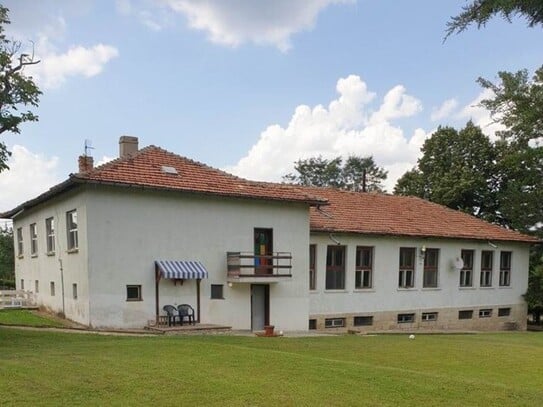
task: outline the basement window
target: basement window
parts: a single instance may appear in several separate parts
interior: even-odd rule
[[[316,330],[317,328],[317,320],[315,319],[309,319],[309,330]]]
[[[411,323],[415,322],[415,314],[413,313],[408,313],[406,314],[398,314],[397,317],[397,322],[400,323]]]
[[[369,326],[373,325],[373,316],[355,316],[353,320],[353,325],[356,326]]]
[[[499,317],[503,317],[510,316],[511,310],[511,308],[499,308],[498,311],[498,315]]]
[[[330,319],[325,319],[325,328],[335,328],[344,327],[345,325],[345,318],[328,318]]]
[[[479,317],[482,318],[486,318],[491,317],[492,313],[492,309],[483,309],[479,310]]]
[[[473,315],[473,310],[461,310],[458,315],[458,319],[472,319]]]
[[[141,285],[127,285],[127,301],[142,301],[141,289]]]
[[[429,312],[425,313],[422,313],[421,319],[424,321],[428,322],[431,321],[436,321],[438,317],[438,313],[436,312]]]

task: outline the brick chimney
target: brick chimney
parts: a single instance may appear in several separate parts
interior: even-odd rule
[[[119,140],[119,158],[123,158],[135,153],[138,151],[138,138],[131,136],[121,136]]]
[[[82,173],[88,172],[92,170],[93,168],[94,163],[93,161],[93,157],[84,155],[80,155],[78,159],[79,168],[79,172]]]

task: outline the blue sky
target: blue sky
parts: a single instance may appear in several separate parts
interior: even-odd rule
[[[531,72],[542,64],[543,30],[527,28],[523,21],[505,22],[495,18],[482,31],[472,28],[443,42],[445,26],[450,16],[457,14],[465,1],[289,0],[266,1],[232,0],[123,0],[115,1],[69,0],[10,0],[2,3],[12,10],[9,34],[27,44],[32,40],[41,63],[27,72],[33,75],[44,92],[37,110],[40,122],[25,124],[20,135],[2,135],[2,139],[14,153],[10,162],[11,170],[0,174],[0,212],[34,196],[77,171],[77,156],[82,153],[85,139],[92,139],[95,162],[102,162],[118,155],[118,138],[122,135],[139,136],[141,146],[153,144],[247,178],[279,181],[297,159],[321,154],[326,157],[352,154],[371,155],[389,171],[389,190],[399,175],[414,165],[423,142],[440,123],[461,126],[471,117],[491,137],[496,128],[485,111],[476,106],[483,90],[474,82],[479,76],[494,79],[498,71],[528,68]]]

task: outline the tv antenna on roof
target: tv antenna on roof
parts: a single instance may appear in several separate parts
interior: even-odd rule
[[[89,150],[94,149],[94,147],[92,147],[92,140],[88,139],[85,139],[84,146],[84,154],[85,156],[89,156]]]

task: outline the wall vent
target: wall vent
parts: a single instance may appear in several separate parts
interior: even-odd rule
[[[176,169],[176,168],[169,166],[162,166],[161,169],[162,172],[168,174],[177,175],[178,173],[178,171]]]

